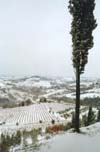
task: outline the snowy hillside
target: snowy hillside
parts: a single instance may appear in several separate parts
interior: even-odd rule
[[[96,123],[96,124],[89,126],[85,128],[81,128],[82,133],[80,134],[74,133],[70,133],[72,132],[64,134],[55,136],[51,139],[50,138],[49,142],[44,145],[41,146],[39,151],[37,152],[56,152],[54,151],[61,152],[100,152],[100,123]]]
[[[0,80],[0,104],[2,105],[1,103],[5,104],[8,103],[19,103],[28,99],[30,99],[33,103],[38,101],[41,97],[46,97],[46,98],[54,100],[55,98],[57,99],[65,97],[66,98],[71,98],[71,99],[75,98],[75,80],[72,78],[50,78],[37,76],[33,76],[31,77],[15,78],[13,77],[9,78],[5,77],[1,77]],[[81,82],[81,98],[89,97],[93,98],[94,97],[100,97],[100,80],[98,79],[89,79],[84,78]]]

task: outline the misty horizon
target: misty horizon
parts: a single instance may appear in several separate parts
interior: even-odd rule
[[[68,10],[68,0],[61,0],[63,1],[58,0],[52,1],[54,0],[42,0],[42,3],[40,0],[34,1],[36,0],[16,0],[18,1],[12,0],[5,0],[0,2],[0,22],[1,20],[0,29],[0,75],[12,76],[27,76],[36,75],[54,77],[58,76],[63,77],[73,77],[75,76],[71,58],[72,58],[72,49],[71,45],[72,45],[70,32],[71,26],[71,18],[70,14]],[[89,51],[89,55],[88,62],[85,69],[85,74],[81,76],[92,77],[100,77],[100,72],[97,68],[100,66],[99,57],[100,59],[99,46],[99,35],[100,29],[99,24],[94,33],[94,45],[93,49]],[[97,20],[97,24],[100,19],[99,8],[100,8],[100,4],[99,0],[96,0],[95,17]]]

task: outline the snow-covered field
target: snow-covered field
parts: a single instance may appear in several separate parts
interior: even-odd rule
[[[46,81],[42,80],[40,81],[36,79],[30,79],[32,78],[28,79],[27,80],[23,82],[22,80],[22,82],[18,82],[17,85],[19,87],[34,87],[32,86],[36,87],[39,87],[50,88],[51,86],[49,81],[45,80]]]
[[[100,99],[100,90],[96,89],[98,90],[94,90],[93,92],[93,90],[85,93],[85,92],[81,94],[81,99],[88,98],[94,98],[99,97]],[[74,93],[70,93],[61,95],[59,95],[59,97],[64,96],[68,98],[75,99],[75,91]]]
[[[44,128],[49,125],[51,125],[52,118],[57,123],[63,123],[65,120],[65,118],[63,118],[56,112],[63,111],[66,109],[73,108],[73,105],[69,104],[64,105],[66,104],[52,103],[42,103],[40,104],[35,104],[28,106],[12,108],[4,109],[0,109],[0,132],[9,132],[11,130],[19,129],[23,130],[23,129],[44,127]],[[41,124],[40,122],[41,120]]]
[[[100,152],[100,123],[97,123],[93,125],[87,127],[81,128],[82,133],[81,134],[73,133],[69,132],[71,133],[66,133],[61,135],[57,135],[50,139],[49,142],[41,146],[39,151],[37,152]]]

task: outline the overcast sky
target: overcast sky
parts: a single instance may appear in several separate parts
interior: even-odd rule
[[[71,37],[69,33],[70,29],[71,17],[69,13],[67,8],[68,4],[68,0],[2,0],[0,3],[0,75],[22,75],[20,76],[27,75],[36,75],[59,76],[72,76],[74,75],[71,58],[72,54],[71,41]],[[100,18],[100,0],[96,0],[96,6],[95,15],[98,21],[98,26],[94,33],[95,39],[94,38],[95,43],[94,48],[90,50],[89,57],[89,61],[86,67],[85,76],[93,76],[100,77],[100,50],[99,46],[100,28],[99,24]]]

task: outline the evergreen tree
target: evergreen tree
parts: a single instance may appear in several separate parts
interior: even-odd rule
[[[87,126],[87,116],[85,115],[84,114],[82,118],[82,122],[83,124],[81,125],[86,126]]]
[[[88,52],[93,46],[93,37],[92,33],[94,29],[95,29],[97,25],[94,16],[93,12],[95,7],[95,0],[69,0],[69,10],[72,16],[71,30],[72,40],[72,46],[73,50],[72,54],[73,66],[75,70],[76,78],[76,99],[75,116],[75,131],[79,132],[79,126],[80,122],[79,122],[80,104],[80,76],[83,72],[84,73],[86,63],[88,62]]]
[[[98,111],[97,118],[97,122],[100,122],[100,108]]]
[[[94,123],[95,121],[95,115],[92,109],[92,106],[90,106],[89,109],[87,120],[87,125],[90,125]]]
[[[76,127],[75,126],[75,113],[72,113],[72,128]]]

